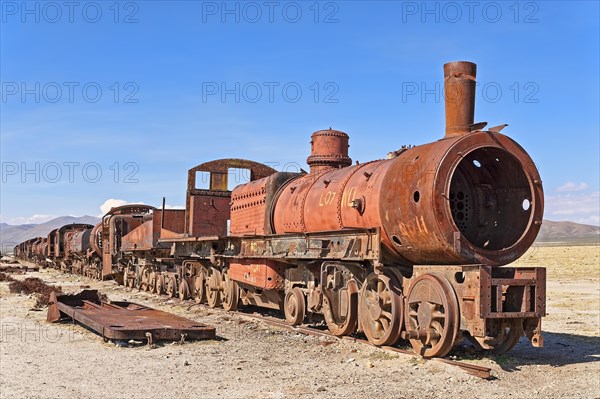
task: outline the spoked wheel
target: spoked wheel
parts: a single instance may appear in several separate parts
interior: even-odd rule
[[[141,290],[142,288],[143,279],[143,275],[141,271],[137,270],[135,270],[135,283],[133,288],[138,288],[136,289]]]
[[[337,336],[351,335],[356,330],[358,317],[358,287],[355,280],[349,280],[344,288],[337,290],[332,293],[324,292],[323,299],[323,312],[327,326],[331,333]],[[329,295],[338,295],[335,301],[329,298]]]
[[[181,300],[185,300],[189,299],[190,295],[189,285],[185,279],[182,279],[181,283],[179,285],[179,297]]]
[[[156,293],[156,287],[157,277],[157,273],[155,272],[151,272],[149,278],[149,291],[154,294]]]
[[[210,308],[215,308],[221,305],[221,274],[217,268],[211,268],[209,276],[206,280],[207,296],[207,301]]]
[[[164,276],[161,274],[159,274],[156,279],[156,290],[155,288],[156,294],[161,295],[165,293],[165,287],[166,285]]]
[[[128,288],[132,289],[136,286],[137,276],[135,268],[130,264],[128,264],[128,265],[124,267],[123,274],[123,285]],[[90,274],[96,272],[96,271],[100,272],[101,271],[99,267],[95,269],[97,270],[90,271]]]
[[[131,280],[131,278],[128,278],[128,271],[126,268],[123,273],[123,286],[125,287],[129,287],[129,280]],[[87,275],[87,270],[86,273]]]
[[[128,288],[133,289],[136,285],[136,278],[131,276],[130,275],[127,279],[127,287],[130,287]]]
[[[494,321],[499,323],[498,334],[492,342],[487,342],[487,344],[493,347],[492,352],[497,355],[503,354],[511,350],[519,341],[524,334],[523,327],[523,321],[520,319],[502,319]]]
[[[284,311],[286,320],[289,324],[294,325],[300,325],[303,321],[305,317],[306,313],[305,306],[305,299],[304,294],[299,287],[295,287],[286,293],[284,301]]]
[[[424,357],[441,357],[447,354],[451,349],[457,336],[459,325],[459,309],[455,293],[450,283],[443,277],[433,274],[425,274],[417,277],[411,285],[407,298],[407,303],[405,321],[407,333],[414,350]]]
[[[222,304],[223,308],[227,311],[235,311],[237,308],[239,300],[239,288],[237,282],[231,279],[226,271],[222,273],[223,278],[222,285],[223,289],[222,296]]]
[[[144,268],[145,269],[142,269],[140,276],[140,282],[138,287],[138,291],[139,290],[147,291],[147,288],[149,279],[149,275],[148,270]]]
[[[177,293],[177,287],[176,280],[174,276],[168,276],[165,278],[166,282],[166,292],[169,297],[172,298],[176,297]]]
[[[197,303],[205,303],[206,301],[206,284],[204,275],[204,271],[200,271],[198,275],[195,278],[195,299]]]
[[[372,273],[368,276],[361,290],[359,315],[364,333],[372,344],[380,346],[385,345],[393,345],[398,341],[403,324],[404,311],[403,306],[403,298],[399,282],[393,273],[387,272],[382,275]]]

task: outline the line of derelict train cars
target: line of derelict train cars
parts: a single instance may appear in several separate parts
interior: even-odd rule
[[[309,319],[323,318],[330,331],[338,336],[363,332],[374,345],[392,345],[401,339],[409,340],[416,352],[428,357],[447,355],[453,346],[465,339],[497,353],[508,351],[525,335],[536,346],[542,346],[541,320],[545,313],[545,268],[536,267],[506,267],[530,248],[542,224],[543,192],[538,171],[527,153],[513,140],[499,132],[505,125],[483,130],[485,123],[474,124],[475,65],[464,61],[444,65],[446,89],[458,94],[453,100],[446,96],[446,136],[441,140],[423,145],[403,148],[388,155],[387,159],[353,165],[348,155],[348,135],[336,130],[321,130],[312,135],[309,173],[278,172],[263,164],[239,159],[223,159],[202,164],[189,170],[185,210],[159,209],[144,205],[127,205],[111,209],[96,226],[71,224],[15,247],[17,257],[47,264],[65,271],[100,279],[114,279],[125,286],[204,303],[234,311],[240,304],[283,310],[287,321],[294,326]],[[252,181],[227,191],[230,168],[247,169]],[[202,189],[196,187],[199,171],[210,175],[210,188]]]

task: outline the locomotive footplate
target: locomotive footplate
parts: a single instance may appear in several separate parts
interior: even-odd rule
[[[423,274],[436,274],[445,277],[453,287],[460,310],[460,328],[471,341],[475,341],[485,349],[495,349],[514,346],[523,334],[529,338],[533,346],[542,347],[541,323],[542,317],[546,316],[546,269],[542,267],[493,267],[481,265],[434,266],[415,266],[413,278]],[[405,284],[411,284],[407,278]]]
[[[246,258],[291,259],[327,259],[349,261],[380,260],[380,229],[352,229],[348,228],[340,231],[326,231],[311,233],[293,233],[281,235],[247,237],[242,241],[239,257]]]

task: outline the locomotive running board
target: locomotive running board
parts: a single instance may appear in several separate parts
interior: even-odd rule
[[[131,302],[108,302],[102,300],[98,290],[84,290],[77,294],[57,295],[53,291],[50,296],[47,319],[48,322],[57,322],[66,316],[98,333],[106,340],[148,340],[148,345],[160,340],[175,341],[209,339],[215,339],[215,327],[210,326],[168,313]]]

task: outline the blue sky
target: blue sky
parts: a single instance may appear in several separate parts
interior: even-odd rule
[[[540,169],[546,193],[546,218],[600,224],[599,2],[428,2],[261,2],[140,1],[136,2],[25,2],[1,1],[0,49],[2,190],[0,211],[2,223],[42,222],[59,215],[100,215],[100,206],[127,201],[159,205],[163,195],[171,206],[184,205],[187,168],[216,158],[237,157],[273,164],[276,168],[305,166],[311,132],[331,127],[350,134],[350,157],[361,162],[380,158],[404,144],[420,144],[439,139],[444,133],[443,82],[442,64],[464,59],[478,63],[476,121],[488,121],[490,126],[509,123],[504,132],[518,141],[530,154]]]

